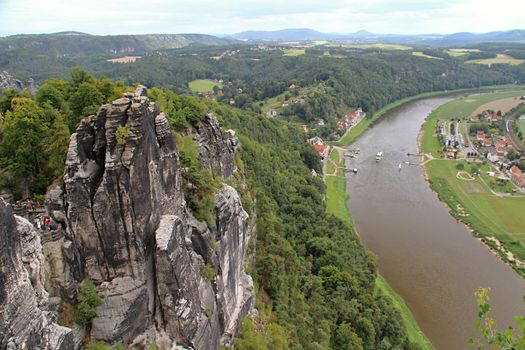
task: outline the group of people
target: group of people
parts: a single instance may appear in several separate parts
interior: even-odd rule
[[[58,227],[57,223],[48,216],[37,216],[34,220],[34,225],[38,230],[43,231],[55,231]]]
[[[15,208],[25,209],[26,208],[30,210],[34,210],[41,207],[42,205],[42,204],[36,201],[34,201],[30,199],[26,200],[28,201],[16,201],[15,206]]]

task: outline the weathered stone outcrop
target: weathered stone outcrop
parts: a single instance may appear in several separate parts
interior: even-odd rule
[[[4,71],[0,71],[0,89],[17,89],[21,90],[26,89],[34,93],[37,90],[35,85],[34,84],[32,79],[27,82],[23,82],[20,80],[16,79],[9,74],[8,72]]]
[[[197,141],[199,145],[199,156],[201,161],[211,170],[227,179],[232,176],[234,168],[234,161],[235,153],[240,149],[239,142],[233,130],[228,130],[224,133],[220,128],[216,118],[212,114],[208,114],[198,125]]]
[[[193,217],[185,202],[178,152],[168,120],[147,97],[145,88],[139,87],[135,92],[100,108],[97,115],[83,119],[76,132],[71,136],[63,182],[57,184],[48,192],[47,211],[64,227],[65,236],[61,244],[62,262],[54,273],[63,276],[55,279],[62,297],[73,298],[75,289],[84,277],[94,281],[104,301],[98,306],[90,337],[112,343],[122,341],[127,344],[144,332],[165,334],[178,343],[198,349],[215,349],[230,342],[238,327],[240,319],[249,312],[253,303],[252,279],[242,269],[249,239],[247,214],[235,189],[226,185],[216,190],[215,223],[211,228]],[[222,132],[215,118],[209,114],[199,126],[197,136],[200,160],[218,175],[228,179],[235,172],[234,157],[240,146],[232,131]]]
[[[57,349],[64,350],[73,348],[73,338],[71,330],[54,323],[54,313],[47,310],[49,300],[47,292],[44,290],[43,259],[42,249],[39,235],[29,222],[22,218],[14,216],[10,207],[0,198],[0,341],[0,348],[12,350],[17,349]]]

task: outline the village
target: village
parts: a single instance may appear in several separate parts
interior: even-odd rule
[[[361,122],[366,115],[361,108],[357,108],[357,109],[353,111],[348,113],[342,118],[336,122],[337,128],[344,135]],[[313,137],[308,139],[307,143],[311,144],[318,153],[320,157],[323,161],[328,158],[331,148],[331,146],[325,142],[322,138],[318,136]],[[318,123],[319,126],[324,126],[324,120],[320,119]],[[303,131],[308,132],[307,125],[303,125]]]
[[[512,120],[511,116],[500,111],[485,110],[480,113],[475,113],[466,118],[460,118],[448,120],[439,120],[436,125],[438,138],[442,147],[441,153],[443,157],[490,165],[491,169],[484,174],[499,181],[510,181],[517,187],[512,189],[512,194],[520,190],[525,192],[525,147],[513,133],[509,125]],[[523,114],[517,118],[523,118]],[[475,173],[471,175],[482,175]]]

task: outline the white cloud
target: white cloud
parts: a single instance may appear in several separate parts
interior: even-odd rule
[[[268,30],[297,27],[306,27],[328,32],[351,32],[363,29],[380,33],[448,33],[460,31],[482,32],[523,27],[521,0],[499,0],[496,5],[493,1],[477,0],[366,0],[322,0],[280,1],[266,0],[223,1],[211,0],[128,0],[122,1],[100,0],[81,1],[77,0],[0,0],[0,36],[21,33],[34,33],[73,30],[97,34],[141,33],[176,33],[189,32],[212,33],[231,33],[249,29]]]

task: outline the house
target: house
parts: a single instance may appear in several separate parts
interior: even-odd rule
[[[478,130],[477,133],[477,140],[483,141],[486,137],[485,132],[482,130]]]
[[[324,141],[318,136],[316,136],[312,138],[307,140],[307,144],[308,143],[312,145],[321,144],[319,145],[324,145]]]
[[[230,106],[231,105],[235,105],[235,101],[232,97],[229,101]]]
[[[479,121],[480,117],[479,119],[479,115],[472,115],[471,114],[470,119],[472,122],[476,122]]]
[[[487,147],[492,145],[492,141],[490,139],[486,138],[484,139],[483,140],[483,144],[486,148]]]
[[[501,138],[501,139],[497,141],[495,145],[497,149],[498,148],[503,148],[512,147],[512,144],[505,138]]]
[[[305,133],[309,132],[308,131],[308,127],[307,124],[303,124],[302,127]]]
[[[362,116],[363,112],[361,108],[359,108],[354,111],[346,114],[345,117],[345,118],[349,123],[353,122]]]
[[[266,116],[269,118],[273,118],[277,116],[278,114],[276,110],[272,108],[270,109],[266,112]]]
[[[325,125],[325,121],[322,119],[320,119],[318,123],[319,126],[324,126]]]
[[[341,130],[345,130],[348,129],[349,125],[349,123],[348,122],[344,120],[339,120],[341,121],[337,121],[336,124],[337,128]]]
[[[292,83],[289,87],[290,90],[297,88],[297,85],[296,85]]]
[[[320,157],[323,159],[327,158],[330,148],[330,146],[326,146],[322,144],[315,144],[314,147],[319,153]]]
[[[519,119],[520,120],[525,120],[525,114],[524,114],[520,116]]]
[[[289,106],[289,102],[288,101],[284,101],[282,104],[282,107],[288,107]]]
[[[492,162],[495,163],[496,163],[500,160],[498,155],[494,152],[489,152],[487,155],[487,159]]]

